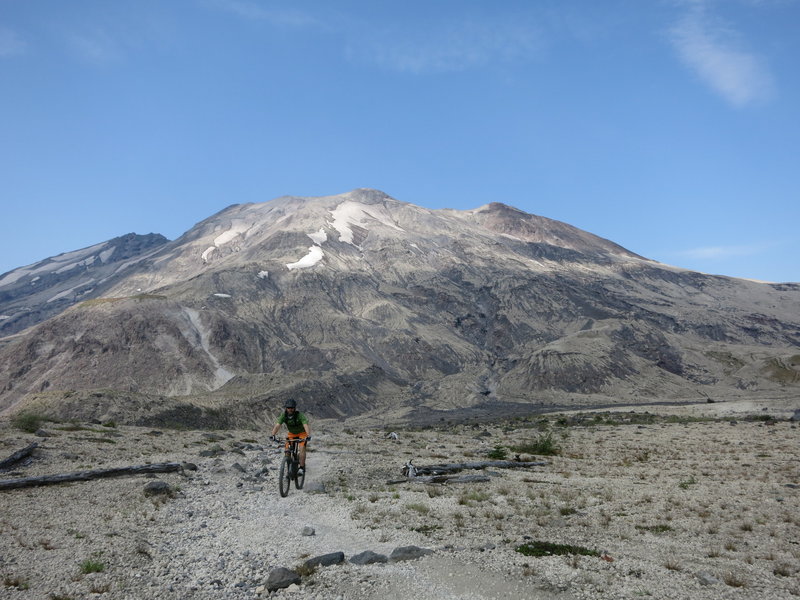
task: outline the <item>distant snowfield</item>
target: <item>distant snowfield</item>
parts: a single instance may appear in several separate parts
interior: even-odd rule
[[[370,217],[389,227],[398,231],[405,231],[393,223],[390,215],[384,207],[375,205],[368,205],[353,201],[345,201],[338,205],[331,213],[333,220],[331,224],[340,234],[339,241],[355,245],[353,241],[353,232],[351,228],[354,225],[363,228],[367,228],[366,218]]]
[[[229,229],[214,239],[214,245],[218,247],[227,243],[228,243],[240,235],[245,235],[255,224],[241,220],[233,220]]]
[[[13,284],[27,276],[32,276],[30,283],[32,284],[40,280],[42,275],[52,274],[61,275],[79,267],[88,267],[99,264],[107,264],[117,248],[108,242],[104,242],[84,249],[73,251],[13,270],[0,279],[0,287]],[[118,263],[112,275],[158,252],[161,248],[156,248],[151,251],[124,262]],[[77,287],[94,282],[95,278],[89,281],[82,283],[51,298],[46,302],[51,302],[69,294]],[[98,283],[102,283],[106,279],[101,279]]]
[[[36,275],[54,272],[59,274],[70,270],[79,266],[92,264],[97,259],[96,252],[107,245],[107,241],[84,249],[70,252],[48,259],[48,263],[40,266],[40,262],[22,267],[8,273],[0,280],[0,287],[13,284],[27,275]],[[100,254],[100,260],[104,263],[113,251],[113,247]]]
[[[48,303],[55,301],[68,296],[74,292],[78,288],[90,285],[96,280],[92,278],[86,281],[78,283],[79,284],[61,292],[48,299],[47,302]]]
[[[239,219],[235,219],[231,221],[230,228],[219,235],[213,240],[213,245],[209,247],[202,253],[201,257],[204,262],[208,262],[212,253],[222,246],[229,243],[241,235],[245,237],[247,234],[256,224],[252,222]]]
[[[330,211],[333,218],[328,224],[339,233],[339,241],[359,247],[354,243],[354,238],[352,226],[368,229],[367,217],[373,219],[397,231],[405,231],[393,223],[390,215],[386,209],[380,206],[370,205],[352,201],[345,201],[338,205],[334,210]],[[289,270],[312,267],[321,261],[324,255],[321,245],[328,241],[328,235],[323,227],[317,231],[306,235],[314,242],[313,246],[309,247],[308,252],[304,257],[297,261],[286,265]]]

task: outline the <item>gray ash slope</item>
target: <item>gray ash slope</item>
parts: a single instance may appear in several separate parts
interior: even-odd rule
[[[800,374],[800,285],[768,284],[703,274],[656,263],[585,231],[495,202],[471,211],[431,210],[395,200],[376,190],[356,190],[347,194],[317,198],[284,197],[262,204],[233,205],[195,226],[179,239],[153,249],[98,298],[74,306],[8,339],[0,347],[0,410],[46,410],[62,416],[110,416],[128,422],[246,423],[267,406],[293,394],[318,416],[340,417],[371,412],[395,419],[429,410],[446,411],[543,404],[620,403],[797,394]]]
[[[79,302],[99,297],[131,272],[137,264],[169,241],[159,234],[138,235],[131,233],[90,247],[66,253],[25,266],[0,275],[0,336],[7,336],[23,330],[58,314],[67,308]]]

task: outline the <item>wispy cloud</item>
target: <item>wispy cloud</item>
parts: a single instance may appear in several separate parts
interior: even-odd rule
[[[482,66],[494,61],[509,61],[539,56],[542,37],[535,26],[510,17],[480,20],[465,18],[459,21],[432,18],[410,24],[399,19],[389,24],[338,10],[333,2],[330,8],[310,10],[277,8],[251,0],[205,0],[206,6],[254,22],[261,22],[274,27],[323,30],[342,39],[345,56],[351,61],[376,65],[388,70],[415,73],[432,73],[460,71]]]
[[[103,65],[113,63],[122,58],[123,52],[119,39],[114,37],[104,30],[97,30],[90,32],[72,32],[67,35],[67,41],[73,52],[77,54],[82,59],[97,65]]]
[[[758,55],[745,49],[738,38],[738,34],[730,28],[712,19],[708,14],[704,1],[694,1],[689,12],[670,32],[670,38],[680,57],[702,80],[734,107],[742,107],[769,99],[773,92],[773,81],[768,67]]]
[[[677,252],[676,254],[683,257],[699,260],[726,260],[732,258],[762,254],[770,248],[772,244],[752,244],[748,245],[710,246],[695,248]]]
[[[10,57],[23,54],[27,51],[27,45],[23,39],[15,32],[9,28],[0,27],[0,58]]]
[[[248,20],[267,22],[275,26],[300,28],[312,26],[320,26],[322,22],[308,13],[301,10],[268,7],[265,3],[260,3],[250,0],[207,0],[208,5]]]
[[[355,60],[376,64],[387,69],[418,74],[462,71],[483,66],[490,63],[529,59],[539,55],[542,47],[542,37],[536,28],[523,23],[503,22],[480,22],[472,20],[465,20],[457,23],[429,23],[426,27],[411,31],[401,27],[390,27],[350,37],[347,50],[348,57]]]

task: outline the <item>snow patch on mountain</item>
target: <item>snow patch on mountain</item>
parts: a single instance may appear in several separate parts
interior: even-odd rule
[[[57,274],[61,274],[71,270],[78,267],[87,266],[91,266],[99,257],[93,254],[92,256],[80,261],[66,265],[54,271]]]
[[[115,250],[115,248],[114,247],[110,247],[105,250],[99,253],[99,257],[102,263],[107,263],[109,259],[113,254]]]
[[[314,245],[308,248],[308,253],[298,261],[293,263],[290,263],[286,265],[289,270],[312,267],[324,258],[324,253],[321,247],[316,245]]]
[[[212,246],[208,248],[202,253],[201,257],[204,262],[208,262],[209,258],[213,252],[217,250],[216,246]]]
[[[123,262],[119,263],[119,266],[114,270],[113,275],[117,274],[133,265],[137,264],[143,260],[151,257],[162,249],[160,248],[156,248],[139,256]]]
[[[241,220],[232,220],[230,229],[229,229],[214,239],[214,245],[218,247],[227,243],[228,243],[240,235],[245,235],[253,227],[253,223]]]
[[[62,254],[58,256],[23,267],[14,270],[6,274],[0,281],[0,287],[13,284],[23,277],[30,275],[36,275],[50,273],[62,273],[79,266],[92,264],[96,258],[94,255],[99,249],[107,245],[107,241],[87,248]]]
[[[209,247],[202,253],[201,257],[204,262],[208,261],[213,252],[222,246],[231,242],[240,236],[246,237],[249,230],[253,228],[255,224],[251,222],[243,220],[236,219],[231,221],[230,228],[219,235],[213,240],[213,245]]]
[[[390,213],[384,207],[377,205],[369,205],[348,200],[338,205],[331,213],[333,220],[331,224],[340,234],[339,241],[354,245],[352,225],[366,229],[368,224],[366,218],[370,218],[398,231],[404,231],[402,228],[393,223]]]
[[[77,285],[65,290],[64,290],[48,299],[47,304],[52,302],[71,295],[78,289],[89,285],[96,280],[92,278],[87,281],[82,282]]]
[[[307,234],[310,239],[316,244],[321,244],[327,241],[327,234],[324,229],[325,228],[320,228],[319,231],[309,234]]]

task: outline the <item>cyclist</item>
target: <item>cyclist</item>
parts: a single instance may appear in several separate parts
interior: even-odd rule
[[[273,428],[269,440],[276,441],[276,435],[282,424],[286,424],[288,431],[287,440],[298,439],[303,440],[299,445],[299,462],[300,462],[298,475],[303,475],[304,473],[306,458],[306,443],[311,440],[310,431],[310,426],[306,415],[297,410],[297,402],[293,399],[287,399],[284,404],[284,411],[279,417]]]

